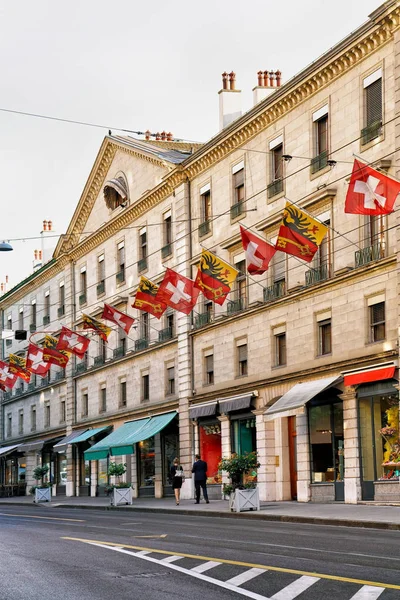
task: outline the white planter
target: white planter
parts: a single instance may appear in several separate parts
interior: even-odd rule
[[[246,510],[260,510],[260,505],[258,488],[253,489],[237,489],[230,495],[229,506],[230,510],[233,511],[240,512]]]
[[[113,488],[112,494],[110,499],[111,501],[111,506],[125,505],[127,504],[132,505],[132,487],[127,488]]]
[[[51,488],[49,487],[47,488],[42,488],[44,489],[36,488],[35,490],[35,494],[34,503],[45,502],[50,502],[51,500]]]

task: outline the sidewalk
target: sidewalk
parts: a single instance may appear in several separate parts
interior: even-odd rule
[[[209,516],[227,518],[248,518],[272,521],[307,523],[330,525],[400,530],[400,506],[388,505],[383,506],[370,503],[353,505],[336,502],[326,504],[314,503],[280,502],[262,503],[260,511],[250,511],[239,513],[233,513],[229,511],[228,502],[223,500],[212,501],[208,504],[201,502],[199,506],[192,500],[182,500],[180,506],[176,506],[173,498],[156,499],[152,498],[143,498],[135,499],[132,506],[110,507],[110,500],[105,497],[92,498],[88,497],[70,497],[60,496],[53,498],[51,504],[40,504],[39,506],[53,509],[60,508],[73,508],[101,510],[110,510],[189,514],[195,516]],[[0,507],[8,505],[37,507],[30,496],[0,499]]]

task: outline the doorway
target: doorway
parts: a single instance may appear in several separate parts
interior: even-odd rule
[[[296,428],[296,416],[288,417],[288,429],[289,451],[290,482],[291,498],[293,500],[297,500],[297,448],[296,439],[297,435]]]

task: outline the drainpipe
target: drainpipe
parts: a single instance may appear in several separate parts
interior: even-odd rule
[[[190,344],[189,348],[190,352],[191,379],[191,395],[193,398],[194,382],[194,345],[193,336],[190,336]],[[189,217],[189,260],[191,260],[193,256],[192,245],[192,223]],[[188,190],[188,201],[189,215],[192,215],[191,196],[191,183],[189,178],[187,182]]]

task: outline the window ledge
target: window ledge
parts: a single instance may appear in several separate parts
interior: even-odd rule
[[[363,145],[360,140],[360,152],[363,152],[373,147],[377,144],[383,141],[384,141],[385,137],[383,132],[382,131],[381,135],[373,139],[369,142]]]

